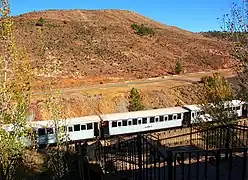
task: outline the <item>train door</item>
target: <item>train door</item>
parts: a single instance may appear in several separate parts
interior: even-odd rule
[[[99,136],[99,127],[97,122],[94,122],[94,136],[97,137]]]
[[[185,112],[183,115],[182,126],[189,126],[191,122],[191,112]]]
[[[109,136],[109,122],[107,121],[103,121],[101,125],[101,136],[102,138],[108,136]]]
[[[242,107],[242,117],[247,118],[248,114],[248,105],[247,104],[243,104]]]

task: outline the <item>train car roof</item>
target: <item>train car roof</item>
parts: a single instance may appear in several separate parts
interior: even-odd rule
[[[79,117],[70,118],[66,119],[66,123],[72,123],[72,124],[76,123],[80,123],[84,122],[88,123],[92,122],[91,123],[95,122],[99,122],[100,120],[100,119],[98,115],[93,115],[89,116]]]
[[[156,116],[170,114],[182,113],[187,112],[187,110],[181,107],[172,107],[168,108],[156,109],[139,111],[129,112],[119,113],[107,114],[87,116],[82,117],[68,118],[64,121],[60,121],[60,124],[66,124],[64,125],[74,124],[91,123],[96,122],[100,122],[101,118],[103,121],[112,120],[129,119],[143,117]],[[42,121],[34,121],[31,123],[35,125],[35,127],[40,127],[53,126],[54,124],[52,120],[46,120]]]
[[[199,105],[195,104],[193,105],[184,105],[183,107],[188,109],[192,111],[200,111],[201,109]]]
[[[109,114],[101,115],[101,118],[104,120],[113,120],[130,119],[142,117],[148,117],[153,116],[166,115],[180,113],[188,112],[189,111],[181,107],[169,107],[171,108],[156,109],[150,110],[136,111],[132,112],[118,113]]]
[[[64,120],[60,120],[59,123],[59,125],[63,125],[76,124],[88,123],[99,122],[100,120],[99,116],[95,115],[91,115],[93,116],[76,117],[72,118],[68,118]],[[52,120],[46,120],[42,121],[34,121],[31,123],[37,127],[44,127],[48,126],[50,127],[55,125],[54,121]]]

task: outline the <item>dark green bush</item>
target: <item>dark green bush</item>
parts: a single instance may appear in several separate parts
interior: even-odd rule
[[[45,18],[44,20],[41,16],[40,18],[36,24],[36,26],[43,26],[45,22]]]
[[[180,62],[178,61],[177,60],[175,68],[175,72],[176,74],[180,74],[183,70],[183,68]]]
[[[138,35],[150,35],[148,34],[153,35],[154,33],[154,32],[152,28],[148,27],[144,26],[146,25],[140,24],[142,25],[132,24],[131,27],[134,31],[135,30]]]

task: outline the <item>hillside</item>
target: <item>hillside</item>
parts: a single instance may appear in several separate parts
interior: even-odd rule
[[[18,45],[24,46],[29,55],[36,73],[36,88],[44,87],[51,77],[56,77],[57,81],[52,80],[62,87],[73,86],[92,83],[102,83],[112,81],[119,81],[125,79],[131,79],[153,77],[165,75],[173,73],[176,61],[179,60],[182,64],[185,72],[193,72],[212,69],[226,68],[232,65],[229,53],[229,43],[212,38],[207,38],[200,34],[193,33],[174,27],[164,25],[136,13],[128,11],[120,10],[48,10],[50,11],[35,12],[24,14],[13,18],[15,25],[15,35]],[[133,24],[139,25],[143,24],[147,27],[151,28],[154,34],[142,35],[137,34],[131,26]],[[56,68],[56,73],[48,73],[47,68]],[[41,16],[43,19],[42,24],[37,24]],[[46,66],[46,72],[42,67]]]

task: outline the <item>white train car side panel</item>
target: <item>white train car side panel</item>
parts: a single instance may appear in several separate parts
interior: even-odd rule
[[[86,117],[75,118],[71,118],[66,120],[67,126],[68,140],[73,141],[88,139],[90,139],[94,138],[94,128],[98,127],[99,121],[100,123],[100,118],[97,116],[84,116]],[[97,126],[94,124],[97,123]]]
[[[105,120],[109,119],[109,134],[112,135],[116,135],[132,133],[133,133],[156,130],[167,128],[178,127],[182,125],[183,113],[188,112],[186,109],[179,107],[175,107],[171,108],[167,108],[145,111],[138,111],[134,112],[110,114],[101,117]]]

